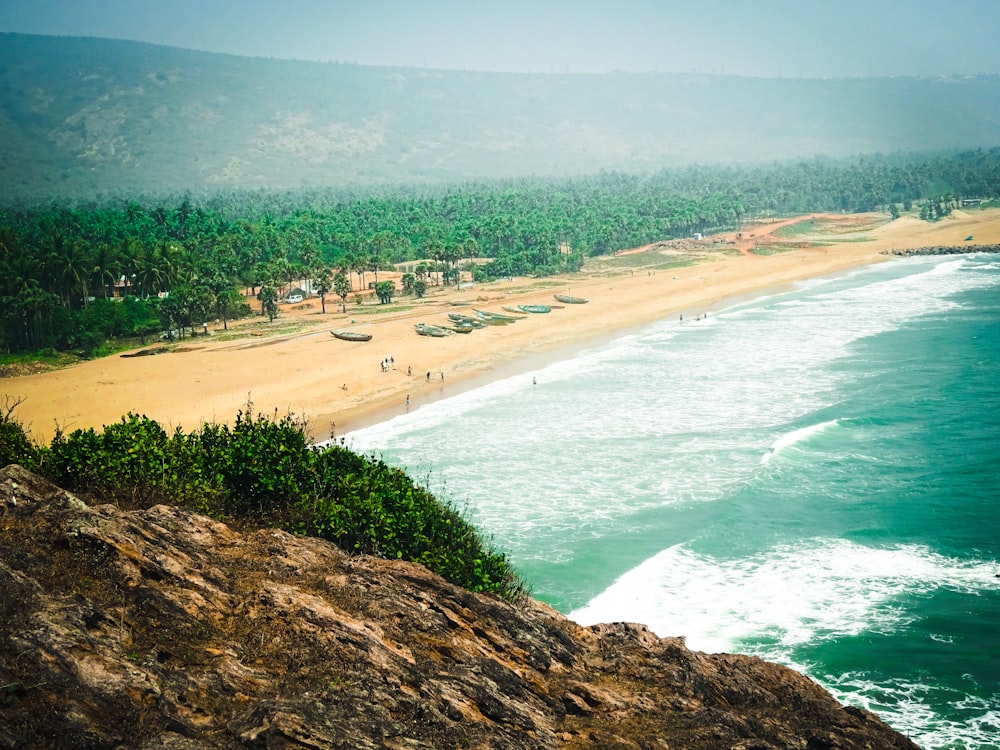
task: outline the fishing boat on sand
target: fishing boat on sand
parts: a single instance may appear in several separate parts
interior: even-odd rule
[[[497,318],[486,316],[482,316],[480,319],[482,323],[486,326],[503,326],[507,325],[513,321],[501,318]]]
[[[415,324],[416,332],[420,335],[434,337],[442,337],[454,335],[455,331],[442,327],[421,323]]]
[[[461,326],[469,326],[475,328],[480,328],[485,327],[485,323],[480,319],[456,313],[449,313],[448,318],[455,324]]]
[[[513,313],[521,317],[524,317],[525,313],[515,307],[507,306],[502,306],[502,309],[508,312]]]
[[[557,301],[567,304],[585,304],[589,302],[590,299],[561,294],[555,294],[554,297]]]
[[[518,305],[519,309],[525,312],[538,314],[543,313],[549,313],[552,309],[550,306],[537,304],[532,304],[528,305]]]
[[[511,323],[521,319],[521,317],[487,311],[475,310],[479,319],[491,325]]]
[[[347,341],[364,342],[372,340],[372,334],[357,331],[341,330],[334,330],[329,332],[336,338]]]

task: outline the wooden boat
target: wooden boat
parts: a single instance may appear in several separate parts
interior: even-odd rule
[[[129,358],[145,356],[151,356],[166,353],[170,351],[167,347],[160,346],[133,352],[129,352],[121,354],[120,357],[125,358]]]
[[[485,323],[480,319],[456,313],[449,313],[448,318],[455,324],[461,326],[470,326],[474,328],[480,328],[485,326]]]
[[[456,323],[451,325],[442,327],[460,334],[466,334],[470,333],[474,330],[474,326],[459,324]]]
[[[490,320],[501,321],[505,323],[515,322],[522,319],[523,315],[516,316],[505,314],[487,311],[475,310],[480,319],[485,320]]]
[[[496,318],[483,316],[485,317],[480,318],[482,323],[487,326],[504,326],[514,321],[507,320],[500,318]]]
[[[520,317],[524,317],[525,313],[518,309],[514,307],[508,306],[502,306],[502,309],[508,312],[516,314]]]
[[[336,338],[348,341],[364,342],[372,340],[372,334],[370,334],[358,331],[340,330],[329,331]]]
[[[455,332],[446,328],[422,323],[419,323],[415,325],[416,332],[420,335],[435,337],[443,337],[453,335]]]
[[[540,305],[537,304],[533,305],[518,305],[519,309],[525,312],[530,313],[548,313],[551,311],[551,307],[546,305]]]
[[[589,302],[589,299],[560,294],[555,294],[554,297],[557,301],[567,304],[585,304]]]

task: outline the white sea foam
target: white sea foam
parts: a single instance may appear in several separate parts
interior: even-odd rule
[[[818,679],[842,703],[860,706],[877,714],[894,728],[928,750],[1000,750],[1000,694],[988,698],[975,697],[938,684],[929,676],[920,682],[897,680],[892,682],[876,681],[867,673],[850,673]],[[948,706],[947,712],[942,710],[943,706]],[[960,718],[943,718],[947,715]]]
[[[772,457],[789,447],[805,441],[813,435],[838,424],[838,420],[831,420],[815,424],[792,431],[781,436],[762,457],[760,463],[765,466],[770,461]]]
[[[813,539],[737,560],[722,560],[690,551],[685,545],[673,545],[624,574],[609,588],[570,616],[582,624],[624,620],[644,623],[661,636],[684,634],[692,648],[708,651],[731,651],[748,642],[772,659],[790,659],[790,649],[802,644],[868,632],[890,633],[909,624],[909,615],[897,604],[901,597],[942,588],[971,592],[1000,588],[1000,580],[993,577],[996,562],[954,560],[912,544],[879,549],[840,539]]]
[[[427,406],[347,436],[347,444],[361,451],[375,450],[421,477],[430,475],[435,488],[469,508],[474,520],[520,557],[567,560],[577,539],[600,531],[601,524],[664,505],[713,501],[730,496],[777,447],[773,429],[820,411],[839,401],[838,383],[852,375],[828,366],[848,352],[854,341],[935,309],[962,282],[961,260],[945,263],[943,272],[919,258],[916,273],[879,267],[870,283],[816,280],[806,295],[759,300],[714,313],[707,321],[678,323],[670,320],[538,371],[538,387],[525,375],[514,376]],[[791,435],[789,445],[812,434]],[[776,307],[791,300],[804,304]]]

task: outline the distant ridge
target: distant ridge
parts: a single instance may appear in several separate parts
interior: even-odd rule
[[[939,78],[767,79],[691,74],[492,74],[247,58],[117,40],[0,33],[0,177],[6,198],[79,197],[136,192],[150,194],[185,191],[455,182],[529,176],[568,176],[608,171],[646,171],[692,163],[758,162],[805,157],[1000,146],[1000,75]]]

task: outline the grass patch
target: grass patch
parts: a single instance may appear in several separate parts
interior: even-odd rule
[[[68,367],[79,363],[81,358],[73,354],[50,349],[37,352],[0,355],[0,377],[14,377],[34,374]]]
[[[348,315],[368,315],[388,313],[401,313],[411,311],[415,309],[415,305],[395,305],[389,304],[387,305],[378,305],[359,307],[353,310],[349,311]]]
[[[845,242],[866,241],[871,238],[853,238],[841,240],[833,239],[838,235],[848,235],[870,230],[890,222],[889,216],[881,216],[873,217],[866,215],[845,214],[841,217],[831,218],[806,219],[774,229],[773,236],[780,238],[794,238],[806,235],[818,235],[829,238],[828,244],[834,242]]]
[[[583,269],[583,273],[594,272],[620,271],[639,270],[664,270],[692,266],[701,260],[706,256],[682,255],[666,255],[656,252],[648,252],[619,256],[602,256],[598,258],[588,259]]]
[[[780,227],[774,230],[772,234],[777,237],[792,238],[807,234],[813,234],[831,231],[831,226],[829,222],[824,220],[811,219],[807,219],[795,223]]]

